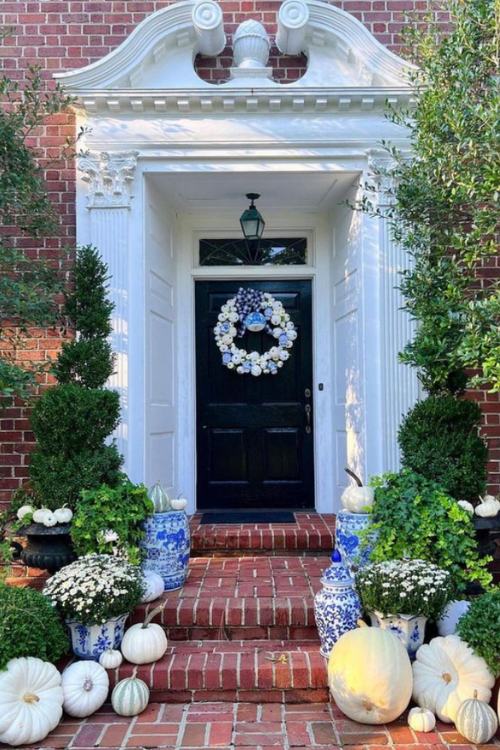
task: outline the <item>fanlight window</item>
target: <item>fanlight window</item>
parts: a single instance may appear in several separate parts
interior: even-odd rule
[[[201,266],[234,266],[249,265],[253,266],[270,265],[305,265],[307,261],[307,238],[262,238],[259,243],[248,243],[243,239],[201,239],[199,245],[199,262]]]

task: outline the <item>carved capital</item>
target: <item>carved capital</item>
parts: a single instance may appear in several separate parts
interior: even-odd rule
[[[87,204],[88,208],[130,207],[132,197],[131,188],[137,163],[138,151],[128,152],[106,152],[82,154],[78,160],[78,169],[83,173],[82,180],[88,183],[89,187],[87,198]]]

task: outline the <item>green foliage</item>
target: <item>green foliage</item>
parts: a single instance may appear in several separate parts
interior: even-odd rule
[[[41,125],[46,116],[59,112],[71,102],[59,85],[52,90],[46,90],[38,68],[30,68],[27,77],[22,83],[22,95],[18,84],[5,76],[0,77],[0,95],[3,105],[0,109],[0,224],[4,229],[0,243],[0,337],[8,340],[11,347],[11,356],[0,358],[0,394],[9,400],[15,396],[26,398],[35,379],[36,368],[25,369],[14,361],[16,350],[21,348],[28,327],[55,324],[57,311],[53,296],[62,288],[58,278],[48,264],[28,257],[22,248],[16,246],[16,236],[23,235],[38,238],[52,234],[57,227],[56,215],[45,186],[43,171],[27,141],[33,130]]]
[[[457,499],[476,500],[485,491],[487,447],[478,434],[481,412],[479,406],[474,402],[458,399],[450,395],[430,396],[419,402],[405,417],[400,428],[398,438],[402,453],[402,462],[405,467],[423,476],[440,484],[451,496]]]
[[[146,517],[154,512],[154,506],[148,496],[146,486],[132,484],[124,474],[118,487],[103,485],[96,489],[83,491],[77,503],[76,510],[73,520],[71,534],[76,552],[80,555],[92,553],[118,554],[126,556],[131,563],[138,564],[141,559],[139,544],[144,536],[142,523]]]
[[[73,291],[66,293],[65,312],[70,324],[76,328],[77,338],[72,342],[63,344],[54,371],[60,380],[60,384],[45,391],[34,407],[31,421],[38,445],[31,458],[30,475],[38,503],[53,510],[65,503],[74,509],[81,490],[98,488],[103,483],[113,486],[119,483],[121,458],[114,444],[105,445],[106,438],[119,423],[120,406],[118,393],[104,388],[104,383],[113,370],[113,359],[110,346],[106,338],[111,329],[110,316],[113,306],[106,297],[107,268],[93,246],[78,248],[74,271]]]
[[[478,554],[474,527],[470,514],[461,508],[453,498],[439,484],[406,469],[398,473],[389,473],[373,479],[371,483],[375,488],[375,498],[372,510],[374,524],[372,528],[378,533],[371,557],[374,562],[406,558],[429,560],[450,573],[456,594],[464,590],[468,582],[477,582],[486,587],[491,581],[491,576],[487,570],[488,558],[480,558]]]
[[[422,23],[408,24],[406,30],[410,55],[420,68],[411,75],[416,105],[407,111],[390,110],[389,118],[409,131],[411,156],[393,145],[385,143],[391,162],[387,169],[378,169],[379,177],[387,177],[394,187],[387,190],[387,180],[381,180],[381,191],[389,194],[389,208],[378,208],[367,198],[358,208],[388,217],[395,238],[405,247],[412,259],[409,269],[403,272],[400,286],[405,298],[405,308],[418,323],[413,339],[402,352],[401,359],[417,369],[419,378],[426,390],[433,394],[459,391],[465,383],[464,367],[478,368],[473,384],[488,383],[493,390],[500,389],[500,304],[498,282],[478,284],[477,275],[482,266],[497,250],[498,217],[500,189],[500,160],[498,156],[498,37],[495,14],[495,0],[446,0],[444,9],[451,15],[451,32],[444,37],[438,26],[440,18],[430,19],[426,29],[422,30]]]
[[[496,586],[493,590],[482,595],[472,601],[469,610],[460,618],[457,628],[458,635],[471,646],[475,653],[483,658],[496,678],[500,676],[500,587]]]
[[[0,669],[4,669],[9,660],[16,657],[29,656],[37,657],[46,661],[55,662],[69,650],[68,638],[64,628],[55,610],[48,600],[39,592],[30,588],[11,587],[0,583]]]

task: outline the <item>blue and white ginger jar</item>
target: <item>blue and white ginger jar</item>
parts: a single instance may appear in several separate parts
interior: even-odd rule
[[[81,659],[98,661],[101,654],[108,649],[119,649],[124,635],[125,623],[128,617],[128,612],[101,624],[84,625],[78,621],[70,620],[66,620],[66,624],[70,632],[71,642],[73,653]]]
[[[145,554],[143,565],[144,569],[151,570],[159,574],[163,579],[166,591],[178,589],[184,585],[187,575],[190,556],[190,534],[188,518],[184,511],[170,511],[149,516],[144,522],[145,537],[141,544]]]
[[[357,622],[361,615],[361,604],[354,586],[354,581],[347,567],[343,564],[341,555],[337,549],[332,554],[330,567],[325,570],[321,579],[322,589],[315,595],[314,604],[315,619],[319,634],[321,643],[320,653],[327,659],[335,643],[344,633],[357,627]]]
[[[336,516],[335,539],[335,548],[340,551],[341,555],[351,574],[368,564],[370,560],[370,556],[376,537],[374,531],[365,542],[361,535],[372,523],[372,515],[368,513],[354,513],[344,510],[340,510]]]

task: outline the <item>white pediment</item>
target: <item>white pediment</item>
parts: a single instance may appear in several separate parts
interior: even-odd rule
[[[105,94],[108,98],[116,91],[118,101],[125,96],[131,98],[132,108],[135,94],[139,112],[143,95],[157,102],[163,101],[160,94],[182,92],[203,94],[261,89],[273,94],[309,89],[363,91],[363,96],[369,98],[369,91],[409,93],[407,73],[411,66],[378,42],[361,22],[341,9],[317,0],[285,0],[279,11],[277,43],[283,54],[304,52],[308,61],[306,73],[297,82],[283,85],[272,80],[270,69],[256,63],[233,68],[232,78],[223,84],[217,85],[201,80],[194,67],[194,59],[199,52],[215,56],[222,51],[225,41],[221,9],[214,0],[185,0],[164,8],[145,18],[120,46],[100,60],[80,69],[55,75],[67,90],[83,99],[92,100],[93,95]]]

